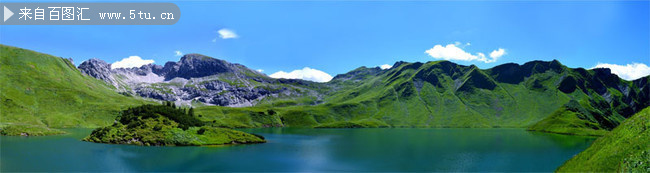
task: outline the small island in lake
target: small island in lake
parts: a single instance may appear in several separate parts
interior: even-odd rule
[[[247,133],[235,130],[224,128],[205,126],[205,123],[195,117],[192,108],[187,109],[177,108],[172,102],[165,102],[164,105],[144,105],[123,110],[117,118],[113,125],[96,129],[87,137],[82,140],[87,141],[101,143],[141,145],[152,146],[190,146],[211,145],[263,143],[266,142],[262,136]]]

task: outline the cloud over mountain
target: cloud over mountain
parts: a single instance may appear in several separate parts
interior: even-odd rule
[[[478,52],[474,54],[467,52],[462,49],[470,45],[469,43],[465,44],[461,44],[459,41],[454,44],[447,44],[446,46],[440,45],[436,45],[432,48],[425,51],[428,55],[434,58],[439,59],[449,60],[470,61],[480,61],[485,63],[489,63],[496,62],[497,59],[506,54],[505,49],[500,48],[491,52],[488,59],[484,53]]]
[[[635,63],[623,65],[614,64],[602,63],[598,63],[595,67],[591,68],[608,68],[612,71],[611,72],[626,80],[633,80],[650,75],[650,67],[645,64],[641,63]]]
[[[279,71],[270,75],[270,77],[275,78],[296,79],[300,79],[313,81],[318,82],[326,82],[330,81],[333,77],[325,72],[307,67],[305,67],[302,69],[294,70],[288,73],[283,71]]]
[[[393,66],[388,64],[384,64],[379,66],[380,68],[386,70],[384,69],[389,69]]]
[[[154,60],[150,59],[151,60],[143,60],[141,57],[137,56],[130,56],[128,57],[123,59],[119,61],[114,62],[111,66],[111,69],[122,68],[140,67],[143,65],[154,63]]]

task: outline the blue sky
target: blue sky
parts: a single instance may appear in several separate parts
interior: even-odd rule
[[[177,61],[176,50],[185,53],[198,53],[245,65],[252,69],[261,69],[268,75],[282,70],[288,74],[293,70],[316,69],[332,76],[352,70],[360,66],[392,65],[396,61],[422,62],[445,59],[461,64],[475,64],[483,69],[509,62],[522,63],[533,60],[548,60],[557,59],[569,67],[591,68],[597,65],[619,69],[615,71],[630,78],[650,73],[650,16],[649,1],[625,2],[614,1],[604,2],[531,2],[496,1],[484,2],[469,1],[459,2],[439,1],[427,2],[417,1],[401,2],[383,1],[379,2],[357,1],[244,1],[190,1],[175,3],[180,7],[182,14],[180,21],[174,25],[144,26],[0,26],[0,43],[73,59],[77,65],[90,58],[98,58],[112,63],[134,55],[163,65],[166,61]],[[218,30],[228,29],[237,37],[225,39],[220,37]],[[502,55],[495,59],[489,55],[495,50]]]

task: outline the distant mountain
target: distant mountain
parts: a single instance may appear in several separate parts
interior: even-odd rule
[[[358,68],[348,73],[336,76],[330,83],[339,84],[338,88],[348,88],[335,92],[324,100],[331,107],[341,107],[343,111],[337,114],[343,117],[340,121],[354,121],[371,118],[395,126],[436,127],[526,127],[533,125],[529,130],[589,135],[598,135],[617,126],[625,119],[649,105],[649,94],[648,77],[632,81],[622,80],[607,69],[598,69],[588,70],[580,68],[575,69],[569,68],[555,60],[550,62],[542,61],[533,61],[521,65],[510,63],[483,70],[473,66],[465,66],[446,61],[419,63],[396,62],[389,70],[380,70],[373,68]],[[571,121],[562,121],[546,124],[554,117],[558,116]],[[562,109],[573,113],[557,115]]]
[[[133,94],[143,97],[189,104],[199,104],[240,107],[245,106],[253,106],[263,99],[293,98],[307,96],[320,97],[320,93],[312,87],[317,83],[298,80],[274,79],[242,65],[232,63],[198,54],[186,54],[177,62],[168,62],[163,66],[150,64],[137,68],[123,68],[111,69],[111,64],[97,59],[91,59],[80,64],[78,68],[83,73],[104,81],[116,87],[118,91],[129,94]]]
[[[9,46],[1,46],[2,52],[0,97],[2,118],[0,125],[25,124],[54,127],[93,127],[110,124],[120,109],[159,100],[175,101],[196,107],[197,114],[214,126],[233,127],[269,127],[274,126],[335,127],[518,127],[536,131],[584,135],[601,135],[616,127],[627,118],[650,105],[650,76],[631,81],[622,80],[607,69],[595,69],[569,68],[556,61],[533,61],[523,64],[506,63],[489,69],[480,69],[474,65],[466,66],[446,61],[436,61],[424,63],[397,62],[389,69],[361,67],[344,74],[337,75],[328,83],[319,83],[293,79],[274,79],[240,65],[197,54],[184,55],[178,62],[168,62],[163,66],[150,64],[137,68],[122,68],[112,69],[110,64],[97,59],[88,60],[75,68],[69,60]]]
[[[422,127],[529,127],[529,130],[582,135],[601,135],[615,127],[628,117],[650,105],[648,77],[632,81],[626,81],[611,73],[609,69],[596,69],[568,68],[556,60],[552,61],[532,61],[522,65],[511,63],[502,64],[489,69],[480,69],[474,65],[468,66],[459,65],[448,61],[439,61],[423,63],[396,62],[390,69],[360,67],[347,73],[337,75],[329,83],[313,83],[304,86],[305,81],[290,85],[281,85],[287,99],[305,96],[316,96],[322,99],[324,103],[313,108],[301,108],[297,112],[313,109],[318,110],[324,109],[329,111],[307,111],[306,115],[315,117],[309,126],[314,125],[341,122],[377,122],[391,126]],[[274,96],[272,90],[254,90],[253,83],[275,87],[278,81],[238,64],[234,64],[196,54],[185,55],[179,62],[168,62],[164,67],[149,65],[138,68],[112,70],[110,75],[93,75],[95,71],[106,71],[106,65],[80,65],[81,71],[100,79],[120,78],[125,80],[114,82],[106,81],[110,83],[126,83],[129,85],[115,85],[119,88],[131,88],[140,96],[163,100],[196,100],[210,104],[226,106],[249,106],[256,105],[255,100],[261,97]],[[226,87],[212,87],[203,84],[208,80]],[[204,93],[188,92],[194,87],[200,88]],[[149,75],[158,81],[139,79]],[[223,81],[240,81],[239,86]],[[229,94],[221,96],[216,94],[226,90]],[[291,92],[299,90],[310,91],[305,93]],[[227,80],[220,76],[231,76]],[[88,63],[97,62],[89,59]],[[219,76],[210,78],[205,76]],[[160,86],[169,88],[155,88]]]
[[[245,74],[255,77],[259,77],[264,76],[256,71],[249,69],[242,65],[238,64],[232,64],[223,60],[216,59],[198,54],[187,54],[182,57],[179,62],[170,62],[166,63],[164,68],[161,69],[157,74],[165,76],[165,80],[170,80],[177,77],[186,79],[197,78],[218,74],[227,73],[232,73],[240,75]]]
[[[530,127],[529,130],[570,134],[603,135],[597,130],[611,130],[620,124],[621,122],[650,105],[650,83],[648,83],[649,76],[644,77],[633,81],[626,81],[611,73],[609,69],[599,69],[587,70],[579,68],[571,71],[558,80],[557,89],[564,93],[569,95],[572,99],[543,120]]]

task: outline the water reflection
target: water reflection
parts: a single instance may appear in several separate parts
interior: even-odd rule
[[[281,171],[457,171],[552,171],[563,162],[589,145],[594,138],[547,134],[533,133],[520,129],[310,129],[288,128],[268,128],[264,129],[243,129],[246,131],[264,135],[269,142],[264,144],[227,146],[228,147],[153,147],[101,144],[78,141],[91,131],[87,129],[70,129],[70,134],[61,136],[33,137],[0,137],[1,150],[0,171],[139,171]]]

